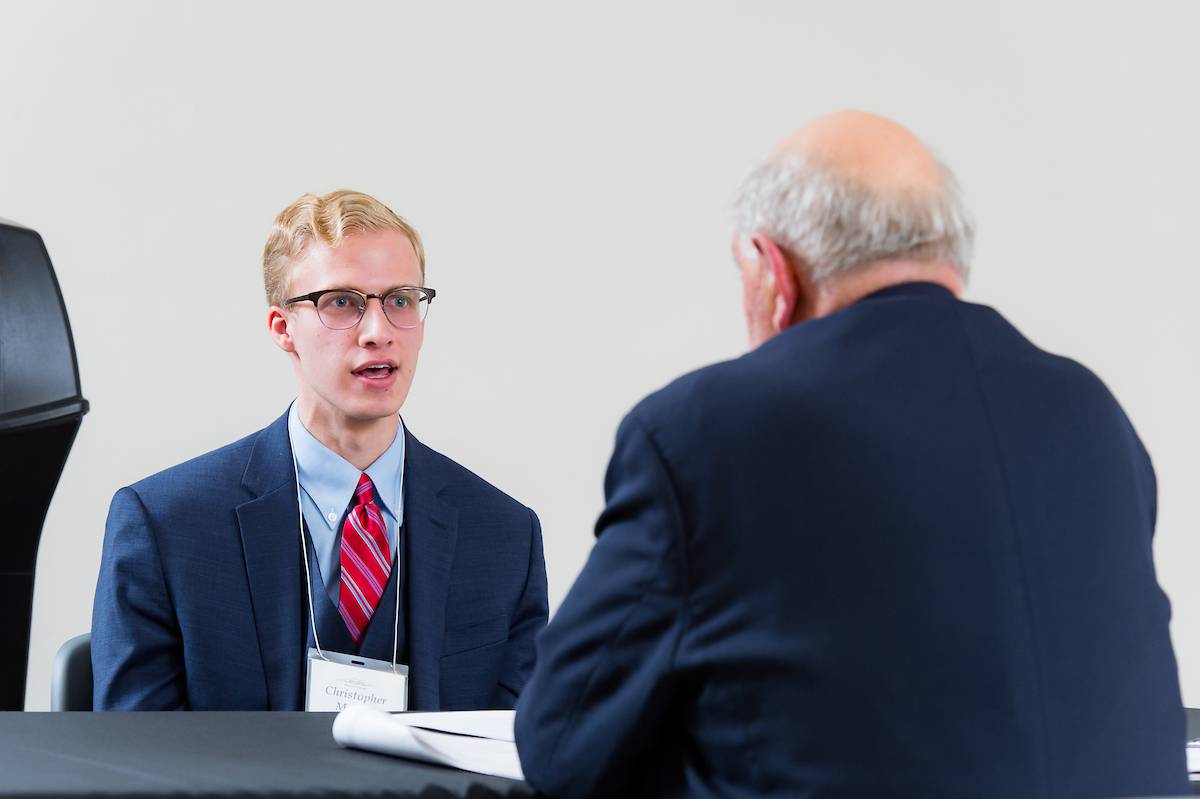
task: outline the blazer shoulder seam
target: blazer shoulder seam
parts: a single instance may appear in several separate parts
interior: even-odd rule
[[[657,459],[670,491],[670,508],[678,541],[682,588],[681,597],[681,611],[683,619],[679,638],[687,627],[687,612],[690,605],[691,587],[691,565],[687,534],[678,482],[672,469],[671,463],[663,449],[659,440],[655,433],[640,415],[636,413],[630,414],[631,419],[641,430]],[[671,654],[670,663],[674,664],[679,642],[678,638]]]
[[[166,598],[169,605],[168,610],[172,619],[176,620],[176,627],[178,628],[178,616],[175,602],[168,584],[157,531],[154,519],[143,499],[134,486],[127,486],[124,490],[128,490],[136,502],[146,525],[146,531],[154,556],[157,567],[157,575],[161,585],[163,594]]]
[[[951,304],[951,313],[963,337],[964,347],[970,368],[971,381],[975,388],[991,440],[993,452],[1002,483],[1010,533],[1017,551],[1020,564],[1020,577],[1024,598],[1026,617],[1030,633],[1034,640],[1032,660],[1038,699],[1038,713],[1042,742],[1038,749],[1041,754],[1042,779],[1040,780],[1043,796],[1055,795],[1050,789],[1051,757],[1048,751],[1049,735],[1049,725],[1046,714],[1045,689],[1041,659],[1036,643],[1038,625],[1032,604],[1032,597],[1024,550],[1016,532],[1019,528],[1008,466],[1001,444],[1001,437],[993,416],[991,403],[982,382],[974,341],[962,313],[961,304]]]
[[[680,548],[681,569],[683,585],[679,601],[680,607],[680,623],[674,626],[672,644],[666,667],[668,671],[673,668],[687,622],[687,612],[690,589],[686,556],[685,537],[679,505],[677,488],[667,460],[644,420],[634,410],[626,418],[636,426],[649,445],[670,488],[672,509],[671,515],[678,530],[678,540]],[[565,734],[574,724],[580,712],[582,698],[587,696],[598,673],[598,668],[593,668],[582,690],[576,695],[569,712],[561,724],[546,762],[548,769],[552,768]],[[641,599],[628,609],[613,638],[619,639],[640,605]],[[605,657],[611,657],[609,652]]]

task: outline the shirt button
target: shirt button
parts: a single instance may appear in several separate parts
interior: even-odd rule
[[[337,518],[337,514],[332,512],[331,512],[326,515],[330,523],[336,522]]]

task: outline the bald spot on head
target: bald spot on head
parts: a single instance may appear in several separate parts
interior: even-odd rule
[[[819,118],[803,127],[782,142],[771,155],[776,159],[797,155],[812,160],[835,175],[848,179],[884,194],[902,194],[935,191],[941,186],[941,171],[935,158],[916,136],[899,124],[882,116],[860,111],[842,111]]]

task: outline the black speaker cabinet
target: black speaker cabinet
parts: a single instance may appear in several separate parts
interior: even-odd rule
[[[0,710],[21,710],[24,706],[34,581],[37,553],[45,516],[88,403],[81,394],[74,343],[61,292],[44,243],[37,232],[0,219],[0,654]]]

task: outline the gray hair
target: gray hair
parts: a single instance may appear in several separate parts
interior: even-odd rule
[[[760,232],[809,264],[809,278],[818,285],[881,260],[902,257],[928,261],[946,261],[956,266],[963,278],[967,278],[974,239],[974,224],[963,202],[957,181],[945,166],[938,164],[941,175],[940,188],[933,192],[882,193],[848,177],[838,176],[814,160],[794,155],[765,161],[748,175],[741,184],[734,205],[735,228],[744,236]]]

